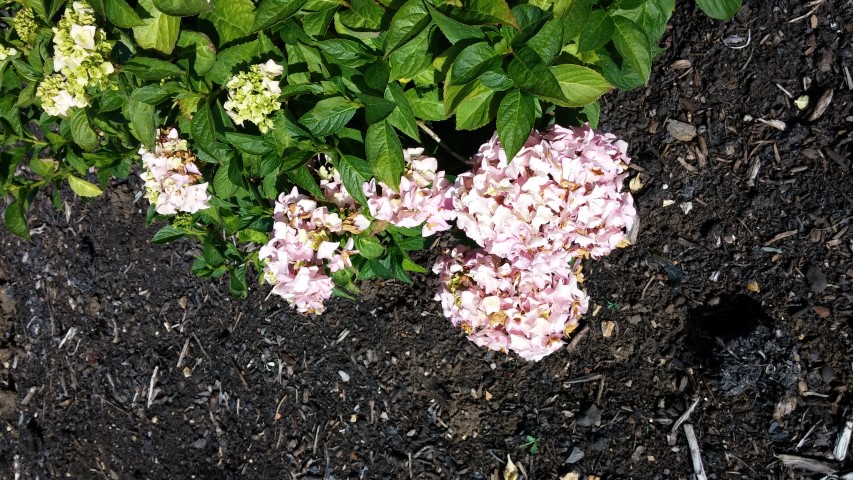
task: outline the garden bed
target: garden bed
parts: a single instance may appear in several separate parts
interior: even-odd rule
[[[674,423],[699,399],[689,418],[709,478],[811,478],[805,469],[789,470],[775,455],[790,454],[819,459],[830,469],[850,470],[850,463],[830,458],[850,411],[853,286],[853,177],[851,173],[851,49],[853,14],[845,0],[817,2],[749,2],[732,22],[711,21],[690,4],[679,4],[647,88],[604,96],[601,128],[626,140],[642,187],[635,195],[641,222],[637,244],[584,267],[591,307],[571,345],[537,363],[477,348],[444,318],[433,297],[438,285],[434,276],[415,276],[414,286],[380,281],[365,284],[359,300],[333,300],[322,317],[301,317],[256,284],[246,300],[231,300],[227,282],[192,277],[189,271],[197,246],[187,240],[161,246],[147,244],[158,226],[146,229],[142,182],[135,176],[113,184],[106,195],[86,202],[65,191],[63,209],[55,210],[43,196],[30,212],[31,244],[0,233],[0,420],[0,478],[276,478],[455,479],[501,478],[508,456],[532,479],[563,478],[573,472],[605,478],[687,478],[694,473],[684,429]],[[813,106],[830,88],[834,93],[824,113],[798,110],[793,101],[808,92]],[[694,126],[700,133],[690,141],[674,140],[666,125],[670,118]],[[761,120],[784,122],[784,132]],[[470,141],[472,151],[488,137]]]

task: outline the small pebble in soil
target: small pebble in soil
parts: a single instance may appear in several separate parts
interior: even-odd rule
[[[349,382],[350,378],[350,375],[347,373],[341,370],[337,372],[341,378],[344,382]]]
[[[584,458],[584,452],[580,447],[574,446],[571,451],[569,455],[566,459],[565,463],[573,464],[579,461]]]
[[[577,419],[577,425],[583,427],[587,427],[596,426],[600,425],[601,421],[601,411],[596,405],[592,405],[579,415]]]

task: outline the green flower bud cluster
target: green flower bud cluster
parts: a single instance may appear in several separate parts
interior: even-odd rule
[[[253,65],[248,72],[241,72],[231,78],[226,85],[230,98],[223,104],[228,115],[238,124],[242,126],[243,122],[247,120],[257,125],[261,133],[267,133],[273,125],[270,115],[281,108],[279,97],[281,90],[277,79],[283,72],[283,67],[269,59],[265,64]]]
[[[32,9],[28,8],[21,8],[16,14],[14,18],[14,28],[19,38],[26,43],[29,43],[35,35],[38,27],[36,23]]]
[[[54,47],[53,68],[57,73],[46,79],[36,90],[46,112],[55,116],[65,116],[70,107],[84,107],[88,105],[87,88],[104,89],[109,85],[109,75],[115,71],[114,66],[106,59],[112,47],[111,43],[107,41],[105,32],[95,26],[94,10],[87,3],[74,1],[71,8],[67,8],[57,27],[53,28],[54,36]]]

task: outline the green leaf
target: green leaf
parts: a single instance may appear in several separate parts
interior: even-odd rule
[[[411,78],[429,67],[432,61],[432,57],[429,52],[430,46],[433,40],[434,27],[431,27],[400,47],[390,54],[388,58],[391,68],[391,77],[395,79],[407,78]]]
[[[28,241],[32,241],[31,240],[27,223],[26,212],[27,208],[25,202],[20,197],[8,205],[4,213],[4,221],[7,228],[11,233]]]
[[[111,0],[105,3],[105,11],[107,19],[116,26],[123,28],[130,28],[140,26],[144,24],[143,20],[139,16],[125,0]]]
[[[738,12],[741,7],[741,0],[696,0],[696,3],[705,14],[712,18],[720,20],[727,20],[733,17]]]
[[[208,72],[207,77],[217,84],[224,85],[228,81],[235,72],[236,67],[241,64],[250,63],[262,54],[270,50],[257,40],[253,41],[233,46],[220,51],[216,57],[216,61],[212,69]]]
[[[221,164],[214,175],[213,186],[217,196],[223,199],[229,198],[237,192],[239,186],[232,183],[228,175],[228,162]]]
[[[251,0],[212,0],[213,9],[200,14],[199,18],[203,20],[210,21],[214,26],[219,36],[219,45],[220,47],[232,41],[246,36],[252,33],[252,28],[254,24],[256,15],[254,6]]]
[[[595,10],[589,18],[578,40],[578,52],[584,52],[591,51],[605,45],[611,39],[614,29],[614,22],[605,10]]]
[[[614,27],[613,36],[613,42],[616,49],[646,84],[649,80],[651,67],[651,50],[649,41],[644,32],[632,21],[624,17],[617,16],[613,18]]]
[[[232,295],[237,298],[245,298],[248,294],[248,288],[246,278],[246,270],[247,266],[243,264],[234,269],[231,273],[230,280],[230,290]]]
[[[427,2],[428,9],[432,19],[447,39],[454,44],[462,40],[473,39],[485,39],[484,29],[476,26],[472,26],[464,24],[442,13]]]
[[[299,123],[306,127],[313,135],[320,137],[330,135],[338,131],[346,125],[352,118],[355,115],[358,105],[342,97],[333,97],[317,102],[315,107],[306,113],[299,119]]]
[[[560,64],[549,68],[559,83],[565,99],[555,103],[562,106],[571,107],[582,107],[596,100],[602,95],[612,89],[613,87],[601,74],[587,67],[573,64]]]
[[[385,249],[376,237],[370,236],[357,236],[355,239],[355,247],[361,256],[368,259],[376,259],[380,257],[385,253]]]
[[[131,133],[147,148],[153,150],[156,133],[155,116],[155,109],[154,105],[144,103],[138,100],[130,99],[123,107],[123,111],[125,116],[130,122]]]
[[[46,159],[35,157],[30,160],[29,167],[32,172],[43,177],[50,177],[57,171],[59,166],[58,162],[52,159],[44,158]]]
[[[68,175],[67,180],[72,190],[80,197],[95,197],[100,195],[104,192],[96,185],[72,175]]]
[[[86,109],[75,109],[70,118],[70,124],[72,137],[77,144],[86,151],[94,151],[98,145],[98,136],[90,125]]]
[[[199,149],[200,149],[223,164],[225,160],[220,153],[220,150],[217,144],[215,134],[215,128],[212,113],[209,107],[206,103],[202,103],[199,108],[193,116],[191,122],[191,132]]]
[[[215,65],[216,59],[216,50],[214,45],[207,35],[199,32],[185,30],[180,32],[177,44],[182,50],[181,56],[191,58],[193,70],[199,75],[205,75]]]
[[[535,51],[546,65],[552,64],[562,50],[563,44],[563,22],[559,19],[552,19],[543,25],[543,27],[531,38],[525,44]]]
[[[342,24],[349,29],[362,30],[373,30],[380,27],[384,11],[381,7],[371,0],[351,0],[350,4],[351,8],[343,11],[339,13],[339,18]]]
[[[621,10],[616,12],[617,15],[623,16],[632,20],[644,31],[653,45],[657,45],[665,32],[666,26],[673,12],[675,4],[675,0],[648,0],[641,6],[631,10]]]
[[[486,87],[481,82],[477,81],[473,85],[472,89],[463,96],[456,108],[456,126],[457,130],[473,130],[481,127],[490,122],[497,112],[499,104],[496,96],[496,92]]]
[[[150,243],[155,244],[162,244],[170,242],[182,237],[186,235],[185,231],[171,225],[168,225],[163,227],[159,230],[154,235],[150,241]]]
[[[468,16],[472,16],[480,21],[484,23],[504,24],[519,28],[518,22],[507,4],[504,0],[468,0],[463,3],[463,10]]]
[[[85,175],[89,168],[84,159],[77,155],[70,147],[67,151],[65,161],[81,175]]]
[[[169,62],[153,58],[143,57],[134,57],[123,65],[122,70],[133,75],[142,80],[159,80],[174,76],[182,76],[185,72],[179,67]]]
[[[165,100],[177,92],[179,86],[173,82],[171,83],[162,85],[158,84],[150,84],[135,89],[131,94],[130,98],[151,105],[155,105]]]
[[[527,46],[522,46],[515,50],[515,57],[509,64],[507,68],[507,72],[509,76],[518,86],[535,95],[544,96],[558,99],[562,97],[562,92],[559,84],[557,80],[544,63],[537,53]]]
[[[209,1],[205,0],[153,0],[154,6],[160,11],[168,15],[177,16],[190,16],[199,14],[209,10],[214,7]],[[108,3],[112,0],[107,0]]]
[[[329,39],[316,44],[327,56],[339,65],[357,68],[375,59],[375,57],[369,53],[365,47],[361,44],[352,40],[342,39]]]
[[[263,30],[289,18],[298,12],[306,2],[306,0],[263,0],[259,6],[251,30],[253,32]]]
[[[145,9],[152,17],[146,18],[140,26],[133,27],[134,38],[140,47],[144,49],[153,49],[168,55],[172,53],[179,35],[180,25],[180,18],[167,15],[155,8],[151,0],[139,0],[139,6]]]
[[[385,54],[388,55],[400,46],[412,39],[427,27],[431,21],[431,17],[427,8],[422,0],[408,0],[397,12],[392,19],[387,36],[385,38]]]
[[[497,116],[497,129],[501,144],[506,152],[507,160],[511,161],[524,145],[529,137],[535,122],[536,100],[532,95],[517,89],[507,93],[501,102]]]
[[[492,47],[487,42],[479,42],[468,46],[461,51],[453,63],[450,80],[451,84],[458,85],[462,85],[470,82],[474,80],[484,72],[499,67],[502,62],[502,58],[498,56]]]
[[[262,138],[258,136],[231,132],[226,132],[224,135],[227,141],[239,150],[245,153],[253,155],[264,155],[271,152],[270,147],[265,144]]]
[[[315,178],[307,167],[303,165],[302,167],[292,170],[287,171],[286,174],[294,184],[318,198],[324,198],[324,194],[317,183]]]
[[[365,119],[369,125],[370,124],[376,123],[385,119],[395,110],[395,103],[386,99],[370,95],[359,95],[358,98],[361,103],[365,105]]]
[[[365,145],[368,162],[378,180],[392,188],[394,191],[398,191],[400,180],[404,170],[405,164],[401,143],[390,123],[385,120],[369,126],[365,138]]]
[[[416,118],[429,121],[439,121],[446,120],[448,116],[438,88],[434,88],[423,91],[413,88],[405,91],[406,96],[412,109]]]
[[[404,270],[409,272],[420,273],[428,273],[427,269],[421,266],[416,263],[410,258],[407,255],[403,260],[401,265]]]
[[[601,108],[599,102],[595,101],[583,107],[581,113],[586,117],[586,121],[590,124],[591,128],[598,128],[600,116],[600,112]]]
[[[352,197],[361,205],[367,205],[367,199],[363,191],[363,185],[371,180],[373,174],[370,165],[362,159],[348,155],[344,155],[337,159],[335,166],[341,176],[343,184]]]
[[[414,140],[420,141],[417,123],[413,110],[409,102],[407,97],[397,81],[387,85],[385,93],[385,99],[393,101],[396,105],[396,107],[388,118],[389,122],[397,129]]]

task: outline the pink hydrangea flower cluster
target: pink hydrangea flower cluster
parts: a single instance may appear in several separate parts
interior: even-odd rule
[[[538,254],[552,254],[564,256],[565,252],[580,258],[598,258],[627,243],[626,234],[635,221],[636,213],[631,195],[620,190],[630,158],[626,154],[627,144],[611,134],[599,134],[589,127],[566,128],[554,125],[543,133],[533,132],[522,149],[510,162],[500,144],[497,134],[474,155],[475,169],[457,178],[454,205],[457,212],[457,225],[473,240],[489,252],[522,265],[529,265],[532,257]]]
[[[438,260],[433,270],[440,275],[441,285],[436,297],[453,324],[461,327],[475,344],[504,352],[511,350],[528,360],[538,360],[560,348],[588,307],[588,296],[581,290],[580,259],[589,257],[598,258],[627,243],[626,232],[634,224],[636,213],[630,193],[620,191],[628,163],[627,144],[612,135],[597,133],[589,127],[565,128],[555,125],[543,133],[533,132],[520,152],[509,160],[496,135],[481,147],[474,159],[474,171],[458,176],[454,187],[453,200],[457,224],[480,248],[472,251],[459,247]]]
[[[153,153],[142,147],[139,151],[143,164],[143,172],[139,175],[145,183],[146,192],[145,197],[154,205],[157,212],[163,215],[169,215],[181,212],[194,213],[209,207],[210,196],[207,192],[208,182],[198,183],[203,177],[194,161],[195,157],[188,149],[187,141],[180,138],[177,129],[168,128],[162,133],[158,130],[158,139]]]
[[[397,192],[383,183],[378,183],[374,178],[364,185],[363,190],[368,200],[368,209],[374,218],[399,227],[414,228],[422,225],[422,236],[427,237],[449,229],[456,215],[453,209],[452,198],[452,185],[444,176],[444,171],[438,171],[437,159],[423,155],[424,148],[409,148],[404,151],[406,166]]]
[[[483,249],[470,250],[459,245],[447,255],[439,258],[433,269],[440,277],[440,289],[436,299],[441,301],[444,313],[455,326],[460,326],[468,335],[469,340],[480,346],[504,352],[511,350],[528,360],[537,361],[561,348],[564,343],[562,339],[575,329],[582,314],[587,312],[589,299],[579,287],[582,278],[579,264],[574,268],[565,262],[557,266],[536,260],[527,268],[523,268],[503,258],[486,253]]]
[[[272,293],[280,296],[300,312],[320,314],[325,310],[325,301],[332,296],[334,284],[329,274],[352,267],[350,256],[359,252],[353,248],[355,242],[351,236],[342,244],[341,237],[344,232],[360,233],[356,214],[344,219],[336,212],[330,212],[327,206],[320,206],[315,200],[301,194],[295,186],[290,193],[282,193],[277,200],[274,212],[273,238],[259,250],[259,258],[265,263],[264,279],[273,286]]]

